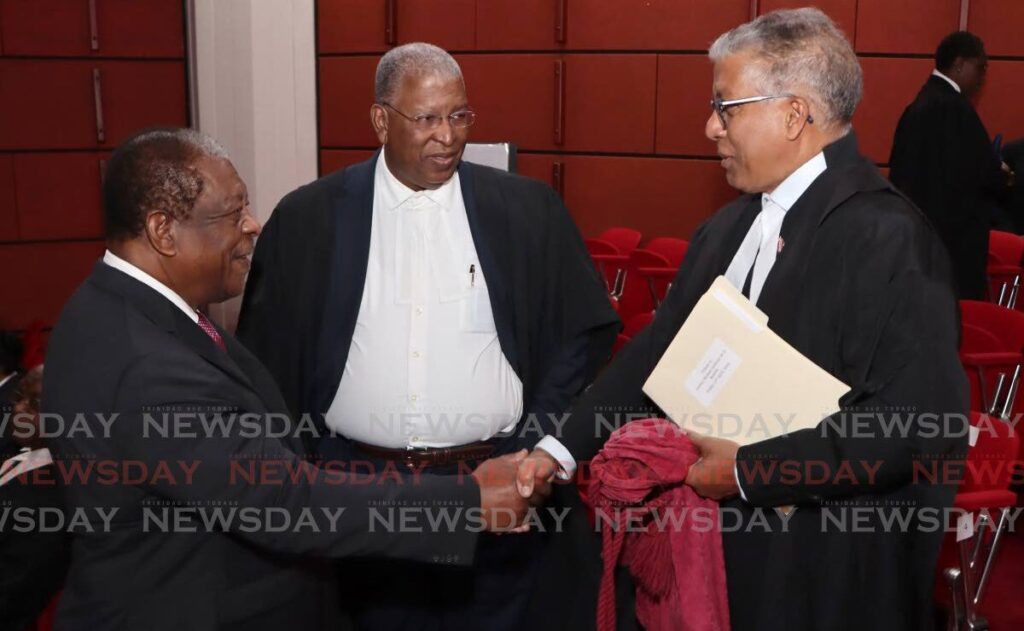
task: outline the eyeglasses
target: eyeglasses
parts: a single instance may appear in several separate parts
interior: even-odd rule
[[[741,105],[782,98],[790,98],[796,95],[788,94],[783,94],[779,95],[757,96],[731,100],[723,100],[716,95],[709,103],[718,116],[724,130],[728,128],[726,113],[732,108]],[[813,124],[813,117],[808,116],[808,122]]]
[[[447,118],[450,125],[454,128],[466,128],[472,125],[475,120],[475,114],[472,110],[466,109],[458,111],[446,116],[442,116],[430,114],[422,114],[412,117],[402,112],[389,103],[381,101],[381,105],[388,107],[396,113],[413,123],[418,129],[425,131],[437,129],[441,124],[442,120]]]

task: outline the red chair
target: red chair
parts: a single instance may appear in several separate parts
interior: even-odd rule
[[[642,238],[641,232],[627,228],[617,227],[606,230],[597,237],[585,239],[585,244],[591,256],[605,281],[606,287],[613,302],[616,306],[622,295],[626,278],[626,267],[630,253],[638,246]]]
[[[953,599],[948,629],[988,629],[987,624],[978,612],[1002,536],[1009,522],[1010,510],[1016,505],[1017,497],[1010,489],[1015,464],[1020,447],[1020,438],[1009,424],[1000,419],[971,411],[971,425],[977,430],[975,444],[969,449],[963,480],[955,498],[954,506],[972,515],[971,520],[976,526],[972,535],[959,541],[946,542],[944,556],[948,559],[950,546],[955,547],[955,567],[946,567],[942,575]],[[993,525],[990,510],[999,510],[998,522]]]
[[[621,227],[614,227],[606,230],[599,235],[597,239],[604,241],[613,245],[622,254],[628,254],[639,246],[642,239],[642,234],[638,231],[633,229]]]
[[[989,248],[987,270],[989,285],[990,299],[998,304],[1013,308],[1017,308],[1017,300],[1024,273],[1021,268],[1024,257],[1024,238],[1012,233],[997,231],[990,231]]]
[[[678,268],[681,264],[688,250],[689,244],[688,240],[670,237],[658,237],[650,240],[643,249],[659,254],[664,257],[669,261],[670,266]]]
[[[960,358],[970,379],[973,372],[979,379],[978,385],[980,397],[986,411],[994,411],[1004,418],[1021,413],[1021,399],[1017,396],[1021,378],[1021,359],[1007,356],[985,356],[994,353],[1021,354],[1024,349],[1024,314],[989,302],[964,300],[960,302],[961,318],[964,329]],[[985,343],[973,329],[981,329],[990,335]],[[998,350],[992,350],[992,338],[996,339],[999,345]]]
[[[998,262],[1003,264],[1020,266],[1024,261],[1024,238],[1018,235],[1007,232],[994,230],[990,231],[989,246],[989,252]]]
[[[1003,394],[1007,385],[1006,380],[1024,360],[1021,352],[1012,352],[1004,351],[1004,346],[998,337],[984,329],[971,324],[963,323],[962,327],[960,351],[960,359],[968,378],[970,389],[970,401],[971,409],[985,411],[989,413],[1001,413],[1001,404],[1009,400]]]
[[[625,278],[620,303],[620,313],[624,321],[636,314],[654,311],[660,301],[658,289],[653,280],[640,271],[646,268],[661,268],[674,270],[669,260],[663,256],[644,248],[634,250],[630,253],[628,262],[625,269]]]

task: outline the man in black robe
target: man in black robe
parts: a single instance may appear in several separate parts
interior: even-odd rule
[[[425,43],[395,47],[379,61],[371,120],[383,148],[372,159],[324,177],[285,196],[268,221],[257,246],[239,320],[238,337],[271,369],[295,415],[308,415],[321,431],[333,431],[315,447],[325,460],[365,460],[384,468],[393,462],[441,474],[458,472],[459,463],[536,446],[533,456],[550,464],[567,454],[553,435],[562,414],[608,356],[619,323],[575,225],[557,195],[543,183],[460,160],[474,115],[457,63],[445,51]],[[362,628],[516,628],[527,608],[535,574],[556,575],[564,554],[540,549],[554,539],[528,535],[488,539],[480,546],[475,573],[447,572],[381,563],[343,570],[351,586],[347,600]],[[581,610],[592,619],[596,573],[560,588],[561,608],[542,612],[552,621],[572,609],[573,593],[586,603]],[[583,511],[576,510],[567,528],[586,527]],[[448,429],[431,424],[443,417],[456,420]],[[578,498],[569,493],[563,500],[578,506]],[[582,533],[574,544],[592,545]],[[458,420],[476,417],[476,428]]]
[[[714,64],[713,111],[706,124],[706,136],[716,144],[729,183],[747,194],[721,209],[698,229],[670,292],[651,325],[622,350],[577,403],[561,439],[577,461],[592,457],[608,437],[608,425],[655,406],[642,392],[643,385],[696,304],[717,277],[723,275],[768,315],[768,326],[795,349],[850,387],[836,407],[845,411],[817,426],[742,446],[729,440],[691,435],[703,458],[691,468],[687,480],[700,494],[720,500],[731,626],[736,630],[930,630],[933,579],[942,533],[942,510],[952,505],[955,487],[914,473],[966,448],[967,384],[957,356],[958,314],[948,279],[948,257],[928,221],[860,154],[850,122],[862,91],[862,74],[854,52],[835,25],[817,9],[771,12],[720,37],[709,51]],[[531,480],[554,472],[520,465],[520,492],[530,493]],[[945,432],[939,418],[922,417],[922,413],[951,413],[955,431]],[[796,506],[788,515],[774,508]]]
[[[890,160],[890,180],[915,203],[933,223],[950,253],[954,277],[959,298],[985,300],[988,296],[986,269],[991,218],[1005,192],[1006,173],[992,146],[988,133],[972,104],[985,79],[987,58],[981,38],[961,30],[951,34],[942,40],[935,53],[935,69],[914,100],[905,110],[896,129]]]

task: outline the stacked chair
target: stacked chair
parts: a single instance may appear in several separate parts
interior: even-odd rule
[[[965,465],[963,480],[955,498],[954,506],[971,516],[973,531],[960,536],[949,536],[940,565],[942,583],[950,600],[947,631],[959,631],[988,629],[987,621],[979,614],[986,586],[989,582],[1001,540],[1008,526],[1010,511],[1017,503],[1017,495],[1011,488],[1014,470],[1020,456],[1021,442],[1009,421],[1021,412],[1023,397],[1019,396],[1024,347],[1024,314],[1014,310],[1004,299],[1004,304],[976,301],[960,301],[962,328],[960,358],[970,384],[972,438]]]
[[[624,289],[626,278],[626,268],[630,253],[636,249],[642,239],[642,235],[639,231],[623,227],[614,227],[606,230],[597,237],[584,239],[587,249],[598,268],[604,280],[613,304],[617,309]]]
[[[1013,233],[998,231],[990,231],[989,249],[987,270],[991,300],[997,304],[1013,309],[1024,310],[1024,301],[1018,300],[1022,279],[1022,261],[1024,261],[1024,238]]]
[[[649,324],[653,315],[670,288],[689,246],[688,240],[671,237],[655,237],[641,247],[642,235],[638,230],[616,226],[605,231],[597,237],[584,239],[591,257],[605,281],[610,300],[622,319],[624,328],[618,337],[613,352],[617,352],[637,333]]]

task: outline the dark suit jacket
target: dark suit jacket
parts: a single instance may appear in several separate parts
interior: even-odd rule
[[[561,414],[608,357],[619,323],[575,225],[556,194],[541,182],[463,161],[458,170],[472,236],[486,278],[498,337],[504,354],[524,385],[524,415],[538,414],[545,434],[555,429],[544,414]],[[278,205],[259,238],[239,320],[238,338],[264,362],[279,383],[289,406],[296,414],[312,414],[320,423],[340,384],[358,314],[366,274],[372,217],[375,158],[322,178],[287,195]],[[515,446],[531,447],[541,436],[536,431]]]
[[[916,514],[906,531],[884,532],[878,515],[867,515],[871,533],[855,534],[822,528],[822,518],[833,502],[848,507],[898,506],[935,510],[952,505],[954,486],[914,482],[912,462],[966,450],[966,430],[953,437],[930,434],[924,423],[912,421],[906,436],[885,437],[877,417],[871,416],[862,434],[808,429],[740,448],[737,461],[748,502],[726,502],[741,530],[724,534],[731,618],[734,629],[928,630],[934,569],[942,533],[926,530],[922,514]],[[853,132],[825,149],[827,168],[787,213],[781,231],[785,244],[765,283],[758,305],[769,317],[768,326],[807,357],[852,387],[841,403],[854,411],[952,412],[967,414],[967,384],[957,356],[958,314],[949,285],[947,256],[927,220],[858,153]],[[724,273],[760,208],[760,195],[746,195],[723,208],[699,228],[667,298],[652,323],[623,350],[574,407],[574,433],[564,441],[577,458],[590,458],[609,434],[595,429],[594,418],[601,413],[608,419],[654,405],[642,395],[641,387],[696,303],[716,277]],[[783,482],[778,466],[769,476],[750,478],[744,474],[756,464],[816,462],[834,472],[841,461],[882,461],[873,480],[860,468],[854,484],[817,484],[803,476]],[[771,523],[772,532],[743,532],[758,508],[791,505],[799,505],[785,534],[774,510],[761,511]]]
[[[27,531],[8,517],[5,528],[0,528],[0,625],[0,631],[23,631],[36,620],[63,584],[69,563],[69,537],[66,532],[39,529]],[[0,487],[0,510],[30,509],[34,511],[43,508],[60,510],[63,506],[62,491],[56,484],[32,484],[33,477],[25,476],[24,480],[14,479]],[[40,475],[46,480],[54,480],[53,464],[38,468],[31,476]],[[0,463],[15,454],[0,452]]]
[[[271,438],[258,422],[268,414],[278,414],[274,432],[288,427],[285,405],[270,375],[244,347],[222,332],[228,351],[224,354],[183,312],[153,289],[100,262],[67,303],[51,337],[44,380],[44,411],[70,419],[81,413],[90,432],[67,432],[51,445],[57,459],[84,467],[95,461],[94,474],[68,484],[69,510],[83,509],[97,532],[75,534],[72,564],[58,614],[58,629],[233,629],[328,628],[332,621],[323,564],[300,556],[333,557],[364,555],[461,564],[471,564],[477,536],[468,530],[466,508],[479,506],[479,489],[470,481],[423,476],[418,484],[366,483],[317,470],[282,484],[268,478],[251,483],[229,473],[233,464],[270,459],[298,471],[311,471],[293,452],[300,446],[292,434]],[[371,507],[425,506],[440,498],[461,509],[452,529],[429,534],[404,534],[378,526],[371,537],[368,530]],[[179,461],[195,465],[191,479],[181,474],[128,481],[102,474],[101,463],[131,463],[135,470],[154,472],[161,463],[176,473]],[[194,511],[183,528],[165,528],[148,516],[181,507]],[[208,529],[200,519],[216,508],[238,510],[234,519]],[[253,512],[272,508],[287,515],[293,527],[277,532],[267,527],[267,513]],[[207,432],[196,422],[201,415],[212,422],[215,411],[235,423]],[[103,532],[95,507],[118,508],[110,532]],[[181,430],[164,436],[160,423],[177,412]],[[94,414],[118,414],[108,437]],[[315,519],[314,527],[293,528],[308,508]],[[332,528],[322,508],[346,509]],[[238,414],[249,414],[250,425],[243,425]],[[253,518],[240,517],[245,508]]]
[[[931,76],[902,115],[896,130],[890,160],[890,180],[915,203],[935,225],[951,256],[954,276],[962,299],[986,299],[986,268],[989,232],[993,208],[1005,192],[1005,180],[985,127],[968,99],[939,77]]]

